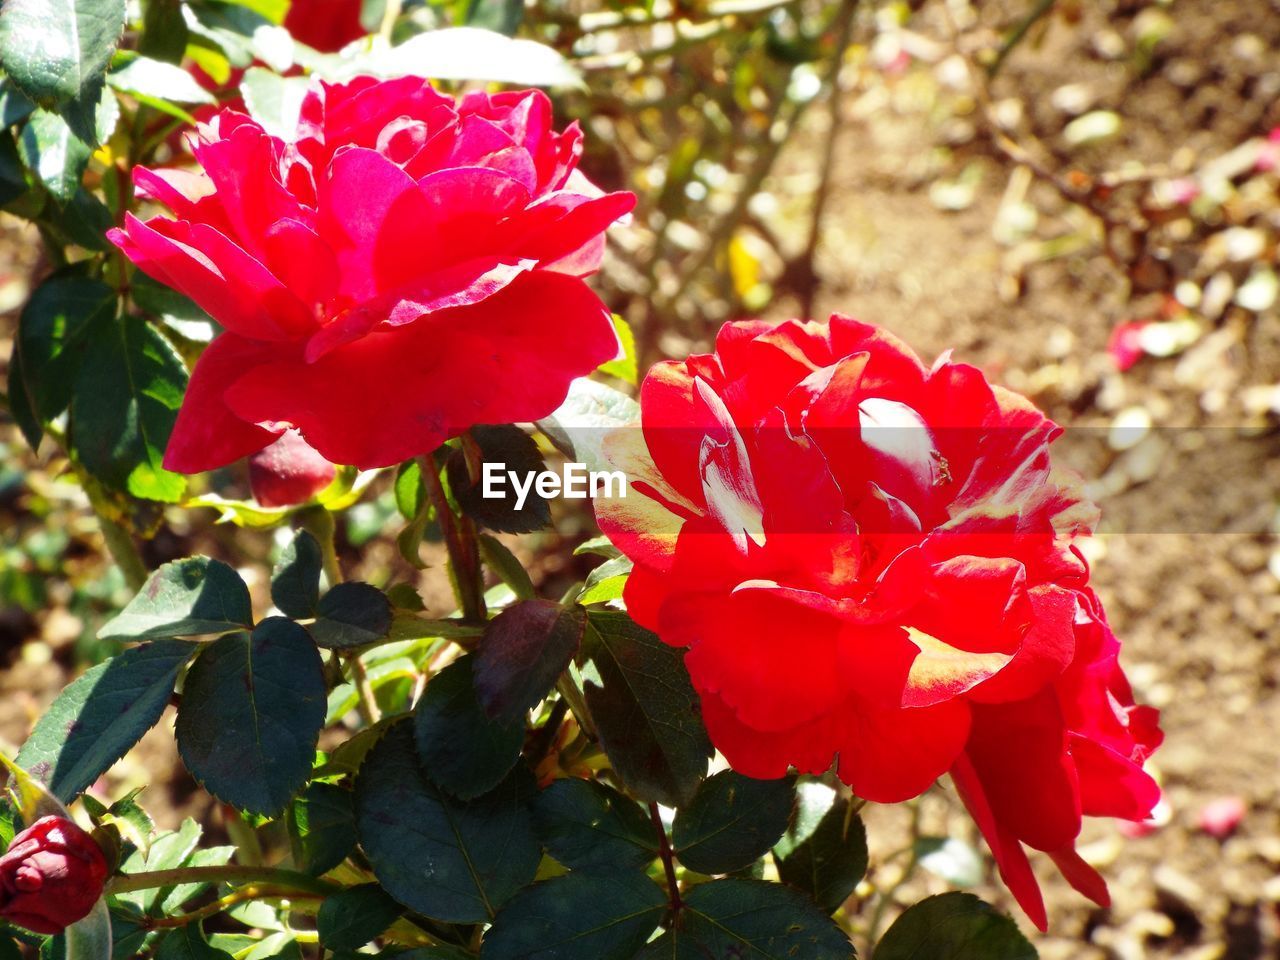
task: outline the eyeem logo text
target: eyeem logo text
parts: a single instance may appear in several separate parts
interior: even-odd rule
[[[483,466],[481,496],[486,499],[506,499],[507,484],[516,494],[515,509],[522,509],[530,492],[535,491],[541,498],[548,499],[559,495],[567,499],[581,499],[600,497],[627,497],[627,477],[622,471],[589,471],[583,462],[566,462],[559,474],[552,470],[534,471],[507,471],[505,463],[485,462]]]

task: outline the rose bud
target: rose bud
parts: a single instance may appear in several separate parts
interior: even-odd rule
[[[1247,812],[1245,801],[1240,796],[1224,796],[1209,802],[1200,809],[1197,820],[1199,828],[1204,832],[1219,840],[1225,839],[1235,832]]]
[[[292,0],[283,22],[284,27],[294,39],[320,52],[331,53],[339,51],[348,44],[364,36],[368,32],[363,28],[360,18],[362,0]]]
[[[306,442],[296,430],[288,430],[274,443],[248,458],[251,489],[254,497],[261,506],[270,508],[291,506],[309,501],[332,482],[336,473],[335,467]]]
[[[1121,372],[1128,371],[1145,355],[1141,342],[1141,332],[1148,325],[1148,321],[1128,321],[1116,325],[1112,330],[1107,343],[1107,352],[1116,368]]]
[[[0,918],[38,933],[55,935],[88,914],[102,894],[108,873],[107,861],[95,841],[70,819],[47,815],[16,835],[0,861]]]
[[[1071,884],[1100,904],[1108,898],[1104,881],[1073,849],[1085,815],[1144,821],[1160,797],[1159,785],[1141,767],[1160,739],[1156,711],[1136,704],[1118,663],[1119,643],[1107,624],[1075,539],[1088,535],[1095,512],[1076,481],[1054,469],[1049,447],[1061,431],[1026,399],[989,382],[978,369],[943,356],[930,367],[885,330],[838,315],[826,323],[744,321],[723,326],[714,352],[652,367],[640,390],[640,428],[619,430],[604,444],[611,462],[632,480],[628,496],[596,500],[600,527],[635,564],[623,594],[630,615],[683,654],[712,742],[739,773],[762,779],[831,769],[860,797],[888,804],[917,796],[947,772],[986,838],[1008,886],[1036,925],[1046,926],[1045,907],[1023,845],[1048,853]]]
[[[130,214],[109,237],[143,272],[189,296],[225,329],[199,356],[165,453],[165,467],[184,474],[210,470],[257,453],[293,427],[328,461],[373,470],[422,454],[477,425],[540,420],[563,403],[571,382],[617,356],[620,347],[609,311],[585,281],[602,263],[605,229],[632,210],[632,193],[602,193],[577,170],[583,137],[576,125],[556,131],[549,99],[541,91],[471,92],[457,100],[413,76],[384,81],[362,76],[340,85],[314,80],[288,138],[274,136],[245,114],[226,109],[197,130],[192,149],[203,170],[133,168],[139,194],[167,205],[174,214],[142,221]]]

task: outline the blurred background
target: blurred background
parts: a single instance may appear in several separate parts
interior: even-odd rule
[[[1280,3],[1275,0],[927,0],[887,3],[876,0],[653,0],[649,3],[455,1],[404,5],[400,30],[469,23],[540,41],[561,51],[583,76],[582,87],[553,91],[561,121],[578,118],[587,132],[586,172],[603,187],[633,189],[641,199],[632,224],[615,229],[598,287],[634,332],[640,373],[653,361],[707,349],[723,320],[850,314],[893,330],[929,360],[946,349],[1031,398],[1067,429],[1063,456],[1084,472],[1104,509],[1104,532],[1087,549],[1139,699],[1161,707],[1168,740],[1153,762],[1168,796],[1154,823],[1122,832],[1113,822],[1089,823],[1083,852],[1111,881],[1113,908],[1094,909],[1045,868],[1052,932],[1036,942],[1049,960],[1280,958],[1280,144]],[[6,417],[0,442],[0,741],[16,745],[54,694],[84,667],[117,651],[93,639],[99,623],[130,595],[81,488],[51,447],[33,454]],[[964,885],[1012,910],[949,786],[940,785],[915,804],[867,810],[874,886],[890,890],[914,863],[902,899]],[[404,560],[394,542],[403,526],[388,471],[339,519],[344,564],[353,578],[414,584],[433,613],[452,607],[438,548],[428,542],[422,571]],[[130,513],[149,566],[196,552],[234,559],[260,588],[283,532],[220,522],[221,510],[151,506]],[[151,783],[143,801],[163,826],[192,814],[216,830],[221,814],[177,765],[171,733],[159,729],[112,774],[103,794]],[[560,502],[551,531],[505,540],[530,567],[543,596],[557,597],[597,561],[566,549],[594,534],[590,513]],[[50,269],[36,230],[0,212],[0,363],[29,290]],[[229,499],[249,496],[243,469],[209,475],[203,489]],[[376,0],[362,12],[367,27],[383,17]]]

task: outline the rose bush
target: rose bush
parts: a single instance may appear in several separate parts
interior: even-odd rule
[[[583,281],[601,262],[604,229],[632,209],[629,193],[602,194],[575,170],[583,143],[576,125],[555,133],[548,99],[540,92],[472,93],[458,102],[413,76],[385,82],[363,77],[339,86],[317,81],[303,104],[295,138],[286,143],[243,114],[225,110],[201,129],[193,150],[204,171],[134,169],[139,193],[167,204],[176,216],[141,220],[130,214],[110,238],[146,273],[188,295],[226,329],[199,359],[165,455],[166,468],[187,473],[212,469],[261,450],[292,427],[328,461],[368,468],[386,466],[432,449],[475,424],[529,420],[549,414],[563,399],[570,381],[615,356],[619,349],[609,313]]]
[[[598,503],[600,526],[636,564],[624,591],[630,614],[684,654],[712,740],[737,770],[756,778],[779,778],[792,768],[817,775],[836,762],[839,776],[863,798],[892,803],[916,796],[949,770],[998,858],[1002,873],[1029,916],[1044,928],[1044,909],[1021,844],[1050,852],[1074,886],[1103,903],[1106,886],[1072,849],[1084,815],[1145,819],[1159,790],[1140,765],[1160,739],[1154,710],[1136,707],[1115,658],[1119,647],[1106,624],[1073,539],[1088,533],[1091,509],[1050,464],[1049,446],[1059,429],[1022,398],[988,383],[980,371],[944,356],[930,369],[886,331],[837,315],[828,323],[732,322],[720,330],[715,353],[656,365],[641,386],[641,430],[612,438],[612,458],[632,476],[633,495]]]
[[[108,874],[108,865],[102,852],[92,838],[74,822],[59,816],[44,816],[15,836],[0,861],[0,917],[35,932],[47,934],[57,933],[86,916],[100,897]]]

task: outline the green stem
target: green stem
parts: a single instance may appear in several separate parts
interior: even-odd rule
[[[436,509],[436,515],[448,553],[458,600],[465,619],[474,622],[485,622],[486,616],[479,560],[478,544],[474,526],[468,518],[456,515],[453,511],[441,483],[433,456],[425,455],[419,459],[422,482]]]
[[[121,570],[130,589],[135,592],[141,589],[148,577],[148,571],[132,537],[125,527],[113,520],[97,509],[95,504],[95,509],[107,548],[114,562]]]
[[[377,704],[376,696],[370,681],[368,673],[359,653],[354,653],[347,657],[347,663],[351,666],[352,680],[358,696],[358,710],[367,726],[372,726],[381,720],[381,712]]]
[[[659,841],[659,854],[663,864],[666,877],[670,904],[674,913],[678,913],[683,907],[675,866],[673,851],[659,812],[658,803],[652,802],[647,806]]]
[[[1023,40],[1033,25],[1049,12],[1055,4],[1056,0],[1038,0],[1035,6],[1027,16],[1019,23],[1002,44],[995,58],[987,68],[988,79],[993,79],[999,71],[1008,56]]]
[[[144,920],[144,925],[157,929],[182,927],[211,917],[241,903],[262,899],[288,899],[292,900],[311,899],[319,900],[324,898],[327,894],[300,891],[268,885],[250,884],[221,898],[192,911],[168,917]]]
[[[301,528],[306,530],[314,536],[321,548],[324,573],[330,588],[343,581],[343,575],[337,557],[335,544],[336,528],[333,516],[325,507],[316,505],[300,511],[297,515]]]
[[[566,670],[557,681],[556,688],[562,698],[568,705],[583,732],[593,740],[598,740],[593,718],[586,703],[584,694],[575,681],[570,671]]]
[[[109,882],[106,889],[108,895],[194,883],[260,884],[290,890],[324,895],[340,890],[339,886],[303,873],[286,869],[235,865],[218,866],[192,866],[119,875]]]

